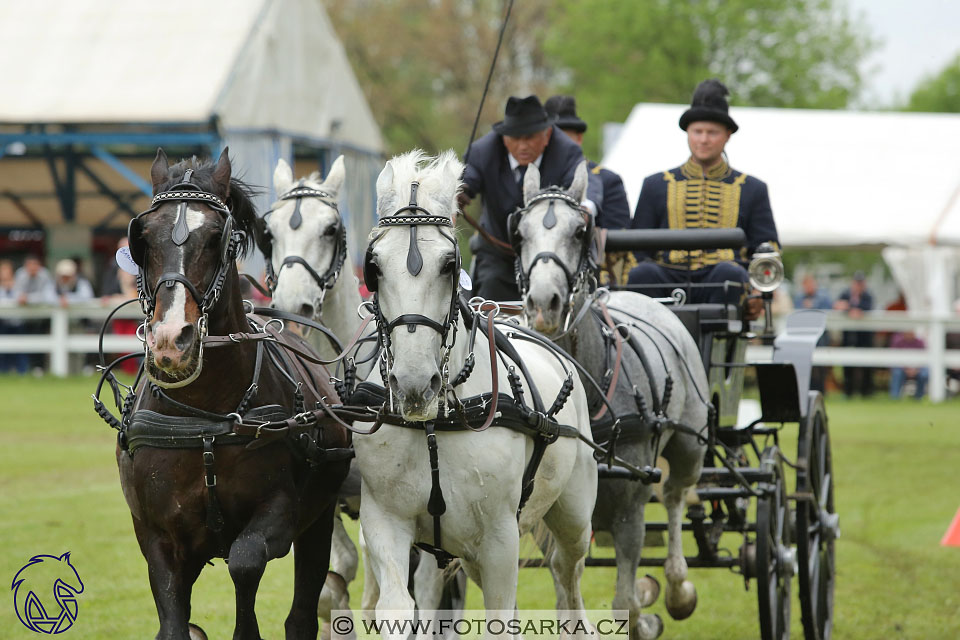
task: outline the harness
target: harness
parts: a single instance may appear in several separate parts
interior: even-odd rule
[[[263,225],[263,245],[261,249],[265,256],[266,282],[270,295],[274,292],[283,268],[297,263],[305,268],[320,289],[320,293],[316,306],[316,315],[320,314],[324,298],[329,290],[333,288],[345,263],[347,252],[346,230],[339,212],[337,203],[332,195],[324,191],[304,186],[302,178],[296,186],[280,196],[275,208],[286,200],[295,200],[295,208],[289,220],[290,228],[296,230],[302,225],[301,205],[303,198],[315,198],[332,208],[338,213],[337,237],[335,245],[335,251],[327,270],[321,275],[301,256],[289,255],[284,258],[278,270],[274,272],[272,260],[272,236],[267,225]]]

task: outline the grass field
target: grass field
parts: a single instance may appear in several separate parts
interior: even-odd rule
[[[960,504],[960,402],[938,405],[883,400],[851,401],[831,396],[828,403],[842,535],[837,547],[838,572],[834,639],[841,640],[952,640],[960,637],[960,548],[941,548],[938,543]],[[77,638],[152,638],[158,627],[145,564],[136,543],[127,507],[121,495],[114,457],[114,433],[92,412],[92,379],[47,379],[0,377],[3,416],[0,437],[0,576],[8,585],[19,568],[33,555],[72,552],[72,560],[85,584],[77,623],[63,636]],[[698,640],[758,638],[755,589],[745,591],[742,578],[724,570],[691,570],[699,595],[699,607],[693,617],[679,624],[669,620],[661,601],[652,607],[668,624],[663,638]],[[219,560],[202,574],[194,593],[194,618],[215,640],[232,636],[233,590],[225,565]],[[292,591],[292,563],[289,557],[270,563],[260,589],[258,613],[264,638],[280,638]],[[520,608],[552,608],[555,597],[547,570],[529,569],[520,574]],[[583,589],[588,608],[607,609],[612,598],[614,569],[593,568],[586,571]],[[0,639],[35,637],[17,621],[10,594],[0,608]],[[799,602],[793,608],[793,638],[801,638]],[[786,429],[784,439],[786,452],[795,452],[794,427]],[[478,590],[471,586],[467,606],[483,608]],[[352,603],[359,604],[360,584],[352,585]],[[731,537],[728,546],[735,552],[740,539]]]

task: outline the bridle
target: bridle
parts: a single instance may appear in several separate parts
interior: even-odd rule
[[[334,287],[345,263],[347,252],[347,242],[345,226],[339,212],[337,203],[332,195],[324,191],[303,186],[303,179],[297,185],[282,195],[273,209],[287,200],[295,200],[295,208],[289,220],[289,227],[295,231],[302,225],[301,204],[303,198],[316,198],[337,212],[338,226],[334,254],[326,271],[321,276],[303,257],[296,255],[289,255],[284,258],[278,270],[274,272],[272,260],[273,237],[268,227],[264,224],[264,240],[262,249],[266,262],[266,284],[271,294],[275,291],[279,277],[284,267],[296,264],[303,266],[319,287],[320,293],[315,305],[315,317],[320,315],[324,299],[328,291]]]
[[[568,291],[563,331],[567,330],[576,297],[582,292],[589,294],[597,290],[598,260],[595,249],[593,216],[581,206],[580,202],[557,187],[550,187],[541,191],[529,199],[524,206],[508,216],[507,224],[508,238],[515,253],[515,273],[521,298],[525,298],[530,285],[530,275],[538,263],[552,261],[560,267],[566,279]],[[556,201],[563,202],[582,215],[585,227],[576,269],[572,271],[555,252],[549,251],[541,251],[531,261],[528,269],[524,269],[521,259],[521,251],[523,240],[519,233],[519,227],[522,217],[538,203],[544,201],[550,203],[542,221],[543,228],[551,229],[556,225],[557,219],[554,209]]]
[[[146,367],[147,375],[153,382],[169,388],[184,386],[194,380],[199,374],[202,367],[203,346],[208,327],[208,314],[220,298],[228,270],[233,263],[245,238],[244,231],[234,228],[234,221],[231,210],[217,195],[203,190],[192,182],[193,169],[187,169],[181,181],[166,191],[156,194],[151,201],[151,206],[131,220],[128,227],[128,239],[132,258],[138,266],[137,285],[142,310],[147,317],[143,327],[153,314],[156,304],[156,293],[162,284],[170,289],[177,283],[181,283],[193,298],[202,314],[197,326],[200,342],[199,362],[195,371],[189,378],[172,383],[159,382]],[[177,215],[171,234],[172,241],[178,246],[184,245],[189,237],[190,231],[187,221],[187,203],[199,202],[216,211],[224,217],[224,225],[221,235],[220,249],[216,271],[202,294],[192,282],[182,272],[163,272],[152,287],[146,281],[146,261],[147,247],[143,235],[143,217],[158,210],[163,204],[177,202]]]
[[[449,376],[448,363],[451,350],[456,339],[457,322],[459,317],[459,278],[461,257],[458,244],[454,236],[443,232],[440,227],[453,228],[453,223],[449,217],[434,215],[417,204],[418,181],[411,184],[411,197],[408,205],[400,208],[391,216],[381,218],[378,224],[378,232],[370,242],[366,250],[363,267],[364,280],[368,289],[374,294],[372,300],[364,304],[373,310],[378,329],[378,339],[382,348],[380,363],[381,376],[385,386],[389,389],[387,373],[393,366],[394,358],[392,350],[391,336],[396,327],[405,326],[410,333],[416,332],[417,326],[425,326],[439,333],[441,337],[441,377],[445,387],[441,400],[449,389]],[[374,246],[390,227],[409,226],[409,242],[406,263],[407,271],[414,276],[419,274],[424,263],[417,242],[417,230],[420,225],[437,227],[441,235],[451,242],[454,249],[455,263],[450,275],[452,290],[447,314],[442,323],[421,314],[402,314],[391,320],[384,318],[379,302],[379,275],[373,259]]]

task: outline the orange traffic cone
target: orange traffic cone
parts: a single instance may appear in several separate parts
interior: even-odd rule
[[[957,513],[944,536],[940,542],[941,546],[953,546],[960,547],[960,509],[958,509]]]

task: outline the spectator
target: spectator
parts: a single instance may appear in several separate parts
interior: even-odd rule
[[[865,311],[873,310],[873,301],[872,294],[866,289],[865,274],[861,271],[856,271],[854,275],[850,287],[842,293],[834,305],[834,309],[846,312],[850,318],[859,319],[863,317]],[[865,397],[871,396],[874,390],[873,373],[872,369],[868,367],[844,367],[844,390],[846,395],[851,398],[857,391]],[[874,334],[870,331],[848,331],[843,332],[843,347],[873,347]]]
[[[76,262],[70,259],[61,259],[55,267],[55,288],[61,307],[93,300],[94,296],[94,291],[89,281],[78,273]]]
[[[105,276],[103,295],[100,302],[105,305],[115,306],[132,299],[136,299],[138,295],[136,276],[118,267],[116,259],[113,259],[107,270],[112,276]],[[136,319],[126,318],[117,318],[112,321],[112,332],[117,335],[135,335],[140,322]],[[140,363],[139,359],[129,359],[118,365],[122,370],[132,375],[137,373]],[[129,245],[127,237],[123,237],[118,241],[117,251]],[[109,361],[124,354],[114,354],[107,360]]]
[[[794,304],[796,309],[811,309],[830,310],[833,306],[828,295],[820,289],[816,278],[810,274],[806,274],[802,281],[802,290],[797,294]],[[828,368],[820,366],[812,368],[811,374],[810,389],[825,393]],[[818,341],[816,346],[829,346],[829,336],[825,331]]]
[[[53,282],[47,269],[43,267],[39,257],[35,255],[29,255],[21,268],[15,272],[15,288],[17,292],[17,304],[56,304],[57,298]]]
[[[906,381],[910,379],[914,379],[916,387],[913,398],[922,399],[925,394],[927,383],[929,379],[929,370],[925,367],[920,368],[906,367],[895,367],[890,370],[890,394],[892,398],[900,398]],[[925,342],[912,331],[907,331],[895,334],[891,340],[890,348],[897,349],[925,349]]]
[[[0,260],[0,307],[12,307],[18,305],[13,264],[10,260]],[[12,370],[22,374],[27,372],[29,367],[29,360],[27,354],[9,353],[0,353],[0,374]],[[0,319],[0,335],[18,335],[24,333],[24,320],[13,318]]]

